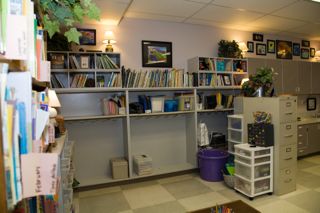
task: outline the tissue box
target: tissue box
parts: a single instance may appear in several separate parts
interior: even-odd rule
[[[152,158],[149,156],[145,154],[141,154],[143,155],[134,155],[133,158],[133,168],[136,174],[141,175],[145,175],[152,174]]]
[[[119,158],[114,158],[110,159],[111,166],[112,172],[112,178],[115,179],[121,179],[128,178],[128,163],[126,159],[121,157],[117,157]]]

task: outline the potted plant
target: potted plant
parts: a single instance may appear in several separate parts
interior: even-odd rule
[[[255,96],[260,96],[258,97],[265,96],[272,96],[273,94],[273,82],[274,76],[278,73],[274,72],[273,68],[266,67],[262,67],[257,69],[257,71],[255,75],[250,75],[249,77],[249,81],[244,82],[242,85],[242,91],[245,97],[246,96],[252,97]]]
[[[240,49],[238,44],[235,40],[231,41],[223,40],[219,40],[221,41],[217,44],[219,45],[218,50],[218,55],[219,57],[234,58],[240,58],[241,56],[241,49]]]

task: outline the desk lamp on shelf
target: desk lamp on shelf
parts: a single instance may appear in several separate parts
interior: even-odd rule
[[[55,91],[50,89],[48,90],[49,102],[49,110],[50,122],[52,122],[54,124],[55,128],[55,136],[56,138],[65,133],[64,120],[63,116],[62,115],[58,115],[56,108],[62,107],[61,106],[61,105]]]
[[[106,31],[105,34],[105,40],[102,41],[104,42],[102,43],[107,44],[106,47],[105,52],[113,52],[113,49],[112,44],[115,44],[116,43],[113,32],[111,31]]]

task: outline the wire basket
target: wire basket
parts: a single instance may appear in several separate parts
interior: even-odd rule
[[[228,187],[229,185],[230,188],[234,188],[234,177],[236,176],[223,174],[224,181]]]

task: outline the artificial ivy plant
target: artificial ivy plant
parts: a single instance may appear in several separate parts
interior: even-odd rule
[[[58,33],[65,30],[64,35],[68,40],[68,42],[74,42],[79,44],[79,38],[82,34],[73,26],[78,23],[82,23],[85,16],[86,16],[90,19],[100,20],[100,11],[95,4],[90,1],[92,0],[36,0],[40,7],[40,9],[43,15],[43,20],[44,30],[47,31],[50,38],[56,33]]]
[[[218,55],[219,57],[236,58],[240,58],[241,56],[241,52],[242,52],[239,48],[239,47],[238,43],[234,40],[230,41],[226,40],[220,40],[218,44]]]

